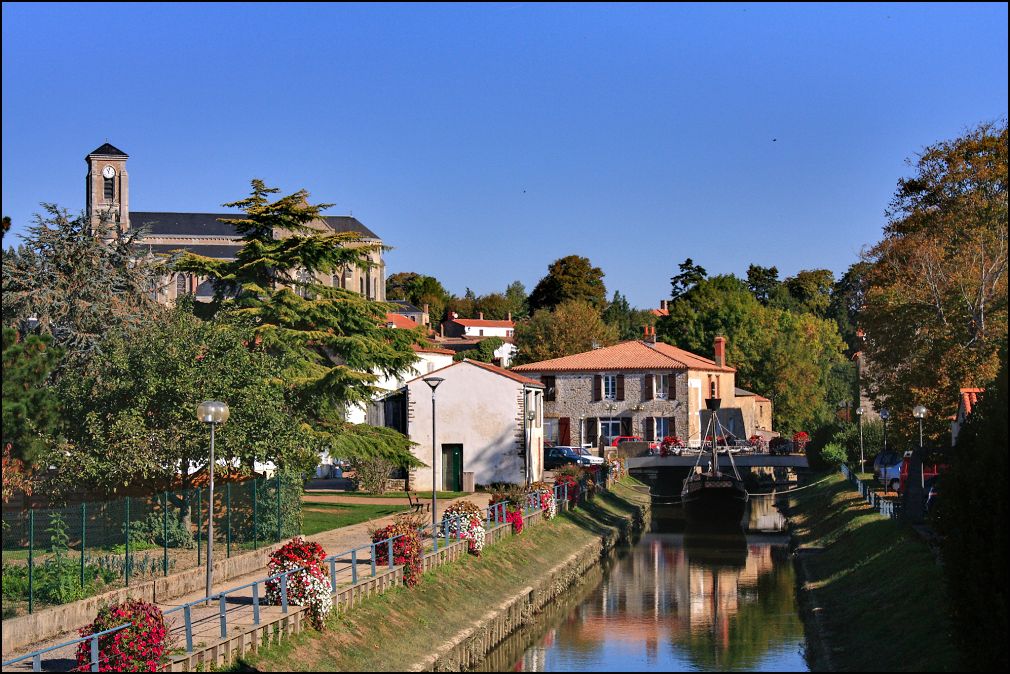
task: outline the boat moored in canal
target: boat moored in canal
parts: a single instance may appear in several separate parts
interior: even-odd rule
[[[744,514],[749,495],[733,459],[729,446],[725,444],[725,432],[718,418],[718,412],[721,402],[720,398],[708,398],[705,403],[711,413],[703,439],[703,447],[693,468],[683,483],[680,497],[688,519],[699,520],[739,521]],[[719,463],[720,453],[729,458],[731,472],[722,472]],[[707,470],[702,468],[701,462],[707,456],[710,460]],[[723,447],[719,446],[719,438],[723,438]]]

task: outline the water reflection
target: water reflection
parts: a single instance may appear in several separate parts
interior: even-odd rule
[[[736,670],[807,671],[802,655],[803,633],[794,602],[794,579],[782,517],[767,499],[754,499],[741,526],[715,527],[686,523],[675,506],[656,507],[651,531],[606,571],[596,588],[576,590],[567,606],[562,601],[540,625],[515,638],[523,643],[507,644],[489,665],[497,669],[506,664],[505,653],[512,653],[510,669],[532,671],[585,671],[660,670],[667,671]]]

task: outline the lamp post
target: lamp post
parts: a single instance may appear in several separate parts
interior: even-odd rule
[[[431,403],[432,401],[432,518],[433,536],[437,536],[437,504],[436,481],[436,421],[435,390],[445,379],[438,377],[429,377],[422,380],[431,388],[432,394]]]
[[[860,405],[856,410],[856,414],[858,419],[860,450],[860,472],[865,474],[864,446],[863,441],[863,424],[862,420],[865,409]]]
[[[207,604],[209,605],[213,578],[213,546],[214,540],[213,519],[214,477],[215,459],[214,455],[215,445],[215,430],[217,425],[225,423],[229,417],[230,412],[227,404],[219,401],[205,401],[198,405],[197,412],[197,417],[199,421],[209,424],[211,429],[210,442],[210,451],[208,467],[209,479],[208,524],[207,544],[206,589]]]
[[[532,466],[532,445],[533,423],[535,419],[535,409],[527,409],[525,413],[527,421],[527,426],[526,443],[527,447],[526,456],[526,486],[529,487],[532,482],[531,478]]]
[[[923,420],[927,414],[927,408],[920,404],[913,409],[913,416],[918,419],[919,427],[919,444],[920,466],[920,480],[921,486],[924,490],[924,467],[923,444]]]
[[[886,452],[887,448],[887,422],[889,418],[889,411],[885,408],[880,410],[879,416],[883,422],[883,452]]]

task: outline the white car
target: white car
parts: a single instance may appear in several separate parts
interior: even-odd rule
[[[586,448],[572,448],[583,457],[589,460],[589,465],[603,465],[605,462],[604,458],[593,454]]]

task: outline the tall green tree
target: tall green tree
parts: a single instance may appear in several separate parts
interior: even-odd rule
[[[620,340],[640,339],[643,335],[643,326],[655,324],[656,318],[650,311],[637,309],[631,306],[626,297],[616,290],[612,299],[608,304],[602,315],[604,322],[615,329]]]
[[[574,255],[570,255],[554,261],[549,267],[547,275],[541,279],[531,293],[529,299],[529,308],[532,313],[540,309],[552,309],[565,302],[572,301],[579,301],[587,303],[600,311],[606,306],[606,289],[603,282],[604,272],[599,267],[594,267],[588,258]]]
[[[901,180],[889,209],[883,240],[867,253],[865,302],[859,320],[866,333],[865,354],[873,366],[869,375],[880,404],[905,413],[896,416],[893,429],[907,438],[916,438],[916,422],[907,412],[920,403],[930,410],[925,429],[937,441],[944,441],[948,431],[946,419],[956,412],[959,387],[982,385],[996,376],[1000,343],[1007,338],[1008,137],[1006,120],[998,124],[983,124],[950,141],[940,142],[925,149],[914,164],[914,175]]]
[[[524,284],[518,280],[509,284],[505,291],[505,296],[507,303],[508,309],[512,314],[514,320],[522,319],[529,315],[528,297]]]
[[[201,400],[216,399],[229,403],[231,417],[217,432],[216,457],[251,469],[255,461],[272,461],[280,467],[304,471],[317,465],[319,445],[292,400],[293,389],[280,378],[285,363],[258,344],[255,329],[232,324],[198,320],[185,303],[156,317],[128,335],[109,335],[89,373],[71,372],[62,377],[56,389],[62,404],[68,443],[50,454],[48,464],[57,466],[53,485],[59,492],[83,484],[112,493],[129,484],[147,483],[162,488],[180,476],[185,489],[196,472],[208,464],[207,427],[196,419],[196,406]]]
[[[30,335],[22,340],[15,329],[4,327],[2,334],[3,393],[2,412],[3,445],[11,456],[29,465],[52,443],[59,424],[59,401],[54,393],[46,384],[49,374],[61,357],[60,349],[50,347],[51,336]]]
[[[838,281],[834,285],[828,310],[828,314],[838,325],[839,332],[847,346],[847,353],[850,357],[862,349],[862,341],[858,335],[858,320],[865,301],[866,287],[866,273],[870,267],[868,263],[861,261],[852,264]]]
[[[822,318],[827,316],[834,282],[833,273],[828,269],[802,270],[794,276],[787,278],[782,285],[788,293],[790,302],[782,307],[801,312],[807,312]]]
[[[692,289],[707,277],[707,271],[699,265],[695,264],[691,258],[687,258],[685,261],[679,264],[679,273],[671,278],[671,299],[675,301]]]
[[[779,272],[776,266],[766,267],[752,264],[748,267],[747,274],[747,280],[748,286],[755,298],[764,305],[768,305],[782,285],[778,277]]]
[[[714,339],[718,334],[727,337],[727,362],[737,369],[737,385],[764,395],[772,400],[775,429],[789,433],[800,430],[811,432],[832,421],[838,403],[850,398],[852,367],[844,355],[844,346],[833,323],[808,313],[797,313],[761,304],[743,281],[730,274],[702,280],[670,306],[669,315],[657,321],[657,336],[667,342],[696,353],[711,355]]]
[[[444,318],[447,305],[451,296],[436,278],[411,272],[402,272],[391,275],[386,281],[386,297],[390,300],[405,300],[422,309],[427,303],[429,309],[429,315],[432,321],[436,323]]]
[[[52,337],[52,344],[65,352],[65,367],[82,367],[93,355],[105,334],[133,329],[162,309],[152,297],[165,268],[162,261],[138,254],[135,244],[138,232],[121,232],[105,220],[94,227],[83,214],[75,217],[52,204],[43,204],[46,215],[37,215],[22,244],[13,250],[4,252],[2,269],[3,323]]]
[[[515,342],[518,349],[516,360],[517,364],[534,362],[578,353],[602,346],[609,346],[617,341],[617,331],[603,322],[595,306],[583,301],[570,301],[560,305],[552,312],[543,309],[536,311],[528,321],[517,324],[515,332]]]
[[[316,279],[327,278],[336,270],[351,265],[367,269],[378,246],[353,233],[322,232],[309,226],[318,221],[328,204],[310,205],[305,189],[272,201],[269,197],[279,191],[253,179],[251,196],[225,205],[241,209],[245,215],[223,221],[235,226],[243,244],[233,260],[220,260],[189,253],[176,264],[177,269],[205,276],[215,282],[216,296],[213,309],[220,320],[252,326],[263,347],[285,363],[284,378],[291,386],[298,409],[319,441],[330,445],[338,457],[385,456],[398,465],[417,465],[405,436],[390,430],[346,423],[343,412],[348,404],[368,404],[376,390],[375,384],[381,376],[394,377],[404,372],[417,360],[412,348],[416,332],[386,328],[384,322],[387,305],[372,301],[357,293],[325,285]]]

